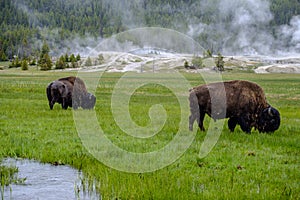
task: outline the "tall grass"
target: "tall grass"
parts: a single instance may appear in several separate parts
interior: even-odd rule
[[[197,157],[206,133],[198,131],[195,139],[190,147],[183,156],[171,165],[155,172],[138,174],[134,174],[117,171],[106,166],[94,159],[83,146],[76,130],[71,109],[62,110],[60,105],[55,105],[54,110],[50,110],[47,101],[45,91],[47,84],[53,80],[75,73],[49,72],[25,72],[6,70],[0,73],[0,157],[19,157],[39,160],[43,162],[67,164],[82,170],[90,181],[96,180],[96,186],[104,199],[300,199],[300,193],[300,111],[300,92],[299,88],[300,76],[279,74],[271,75],[241,74],[223,74],[223,80],[241,79],[253,81],[261,85],[266,93],[269,103],[281,112],[282,122],[280,129],[273,134],[260,134],[253,130],[251,135],[245,134],[238,127],[233,134],[225,127],[216,145],[209,155],[201,160]],[[129,151],[140,152],[150,151],[159,149],[172,140],[177,131],[180,111],[174,94],[163,87],[150,85],[138,89],[131,98],[130,105],[131,117],[138,124],[145,127],[149,122],[148,109],[154,104],[160,103],[165,106],[166,111],[170,117],[162,131],[152,138],[145,140],[132,138],[124,133],[115,123],[110,107],[113,88],[122,74],[110,73],[102,77],[96,92],[97,101],[95,110],[99,119],[99,123],[110,139],[119,146]],[[204,83],[198,75],[190,74],[183,74],[193,86]],[[204,121],[207,128],[209,119]]]

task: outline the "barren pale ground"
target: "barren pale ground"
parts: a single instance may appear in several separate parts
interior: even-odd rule
[[[179,54],[156,51],[149,51],[142,54],[138,54],[123,52],[99,52],[99,55],[102,55],[104,59],[100,64],[96,61],[98,57],[91,57],[94,65],[87,67],[84,64],[87,58],[82,58],[82,70],[91,72],[94,71],[123,72],[133,71],[137,72],[156,71],[154,72],[164,71],[166,72],[176,70],[191,72],[198,72],[194,69],[184,69],[184,62],[187,61],[191,67],[192,63],[192,59],[196,56],[189,54]],[[257,73],[300,73],[300,57],[294,56],[277,57],[269,56],[224,56],[225,68],[228,71],[247,71]],[[205,64],[207,66],[197,71],[204,72],[214,71],[215,65],[213,59],[208,59]],[[71,71],[75,69],[67,69]],[[218,56],[214,56],[215,59]]]

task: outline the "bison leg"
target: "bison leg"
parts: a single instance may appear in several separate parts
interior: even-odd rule
[[[52,97],[51,91],[51,87],[52,83],[47,87],[46,91],[49,104],[50,109],[52,110],[55,103],[55,101],[54,97]]]
[[[67,110],[68,106],[69,105],[63,104],[62,105],[62,109]]]
[[[195,113],[192,113],[189,117],[189,130],[192,131],[193,131],[193,125],[195,121],[196,119],[198,124],[199,124],[199,121],[198,121],[200,117],[199,114],[199,112]]]
[[[203,123],[205,115],[205,112],[201,112],[200,110],[200,114],[198,124],[201,131],[205,131],[205,129]]]
[[[203,125],[203,121],[205,116],[205,113],[199,112],[195,113],[192,113],[189,117],[189,130],[192,131],[193,131],[193,125],[195,121],[196,119],[198,124],[198,125],[201,131],[205,131],[205,129]]]
[[[228,127],[232,133],[233,131],[234,133],[234,130],[238,122],[238,119],[234,117],[230,118],[229,117],[228,123]]]
[[[63,98],[62,103],[62,109],[66,109],[65,110],[68,108],[68,104],[66,100],[64,99],[66,98]]]
[[[195,121],[197,117],[193,114],[192,113],[189,117],[189,130],[192,131],[193,131],[193,127],[194,121]]]
[[[193,125],[195,120],[197,120],[198,125],[201,131],[205,131],[205,129],[203,125],[203,121],[205,116],[205,113],[201,113],[200,111],[200,114],[191,114],[189,117],[189,130],[192,131],[193,131]]]
[[[49,101],[49,106],[51,110],[52,110],[56,101],[55,98],[51,98],[53,99]]]
[[[189,97],[190,107],[190,112],[191,114],[189,118],[189,130],[192,131],[193,129],[193,125],[195,121],[196,119],[199,125],[199,121],[198,121],[200,117],[199,114],[199,108],[198,99],[195,92],[191,92]]]
[[[55,103],[52,103],[52,101],[50,101],[49,104],[50,109],[52,110]]]
[[[248,117],[243,117],[245,116],[241,117],[240,117],[238,122],[240,126],[243,131],[249,134],[251,133],[251,128],[250,124],[251,124],[247,118]]]

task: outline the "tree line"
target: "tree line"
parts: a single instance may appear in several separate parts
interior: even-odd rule
[[[214,10],[201,12],[201,4],[197,4],[198,0],[149,0],[131,1],[125,5],[119,5],[119,10],[117,10],[110,4],[108,0],[87,0],[83,1],[79,0],[70,1],[54,0],[0,0],[0,61],[10,60],[17,56],[19,58],[39,57],[42,50],[43,42],[45,39],[42,33],[43,29],[50,30],[58,30],[58,41],[62,41],[76,34],[83,37],[87,34],[97,37],[108,37],[114,34],[127,30],[131,28],[130,22],[143,24],[145,26],[156,26],[178,30],[184,32],[188,31],[189,20],[186,16],[192,16],[200,22],[208,24],[213,22],[212,18]],[[271,6],[270,8],[274,15],[271,25],[276,26],[284,24],[288,24],[293,16],[300,14],[300,4],[298,0],[271,0]],[[136,18],[129,19],[125,19],[128,14]],[[131,13],[127,14],[125,8],[130,10]],[[120,1],[120,3],[127,1]]]

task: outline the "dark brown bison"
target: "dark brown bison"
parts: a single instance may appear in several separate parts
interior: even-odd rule
[[[86,87],[84,83],[80,78],[72,76],[68,77],[67,77],[59,79],[50,83],[47,88],[46,93],[47,91],[47,96],[49,103],[50,109],[53,109],[54,104],[57,103],[61,104],[63,109],[67,109],[69,107],[73,107],[73,109],[79,109],[77,108],[81,107],[84,109],[93,109],[96,101],[96,97],[92,94],[87,92],[87,91]]]
[[[66,84],[60,81],[56,81],[58,80],[51,82],[48,86],[46,90],[48,100],[50,109],[53,109],[54,104],[57,103],[61,104],[63,109],[67,109],[69,107],[67,106],[72,106],[72,102],[70,100],[70,96],[72,100],[71,93],[73,86],[70,84]]]
[[[200,129],[204,131],[203,121],[206,113],[215,120],[219,119],[228,118],[228,128],[233,132],[237,124],[239,124],[242,130],[247,133],[250,133],[252,128],[258,129],[259,132],[273,132],[279,128],[280,124],[280,115],[278,111],[267,103],[265,95],[262,88],[256,84],[248,81],[234,80],[236,81],[220,82],[198,86],[190,90],[190,95],[189,97],[191,114],[189,118],[189,127],[192,132],[193,128],[193,124],[196,119]]]

